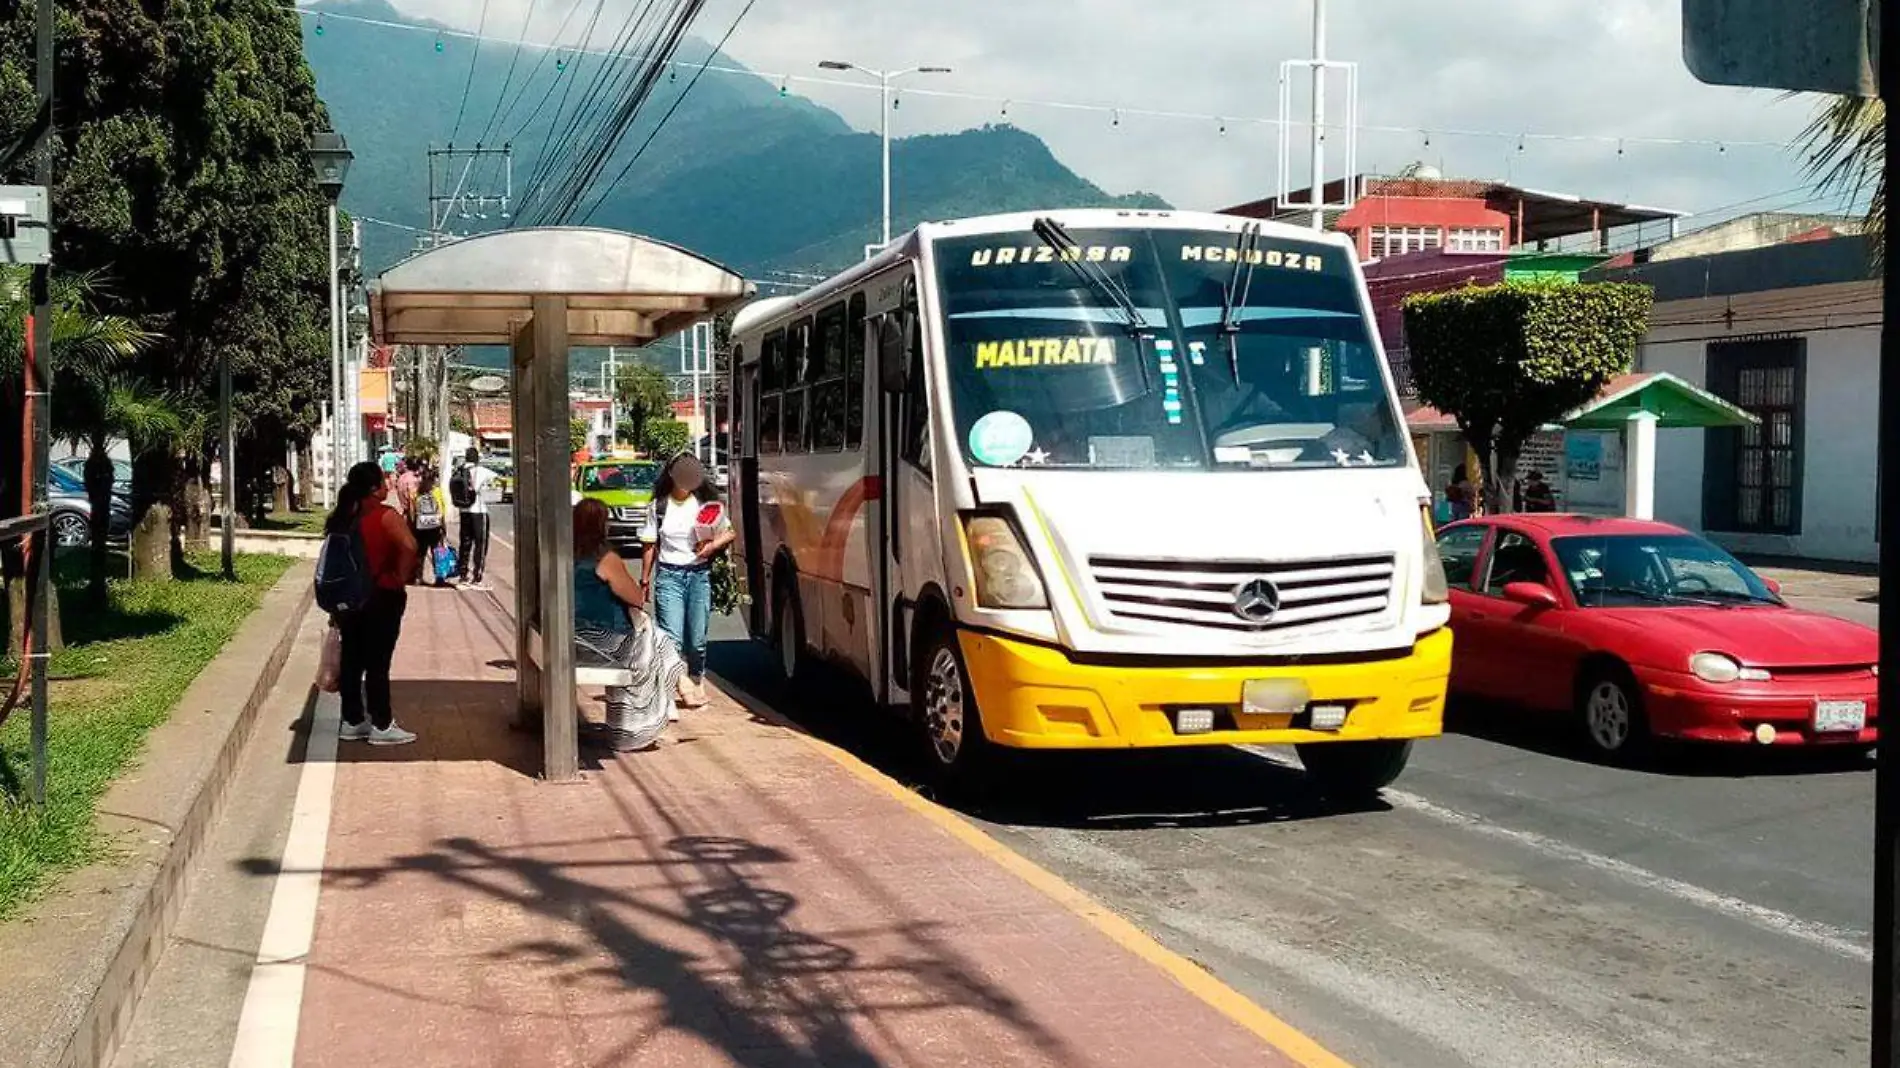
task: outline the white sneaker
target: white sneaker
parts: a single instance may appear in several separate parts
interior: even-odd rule
[[[392,721],[390,727],[383,729],[372,729],[367,737],[371,746],[392,746],[403,745],[415,742],[418,736],[414,733],[405,730]]]
[[[339,741],[357,741],[371,739],[373,730],[371,723],[367,719],[354,725],[346,722],[340,724],[338,735]]]

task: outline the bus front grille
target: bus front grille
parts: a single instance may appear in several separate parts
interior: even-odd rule
[[[1279,632],[1377,615],[1389,608],[1396,571],[1395,557],[1387,554],[1298,561],[1177,561],[1095,556],[1088,560],[1096,588],[1109,613],[1122,620],[1249,633]]]

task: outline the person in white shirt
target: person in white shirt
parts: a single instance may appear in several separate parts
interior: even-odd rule
[[[479,451],[472,446],[466,450],[463,465],[451,481],[450,492],[459,513],[459,547],[456,572],[457,582],[466,582],[465,588],[482,589],[490,532],[488,493],[496,478],[495,473],[481,465]]]
[[[657,480],[641,539],[645,543],[644,578],[660,629],[672,638],[687,662],[688,676],[681,686],[681,701],[687,708],[704,705],[703,679],[711,603],[711,564],[737,537],[699,459],[684,453],[668,463]]]

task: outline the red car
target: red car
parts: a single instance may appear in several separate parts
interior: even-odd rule
[[[1707,539],[1664,523],[1570,515],[1512,514],[1468,520],[1444,526],[1437,539],[1449,580],[1455,643],[1452,690],[1540,710],[1572,714],[1588,743],[1605,756],[1629,755],[1655,737],[1730,743],[1871,745],[1876,741],[1878,636],[1872,628],[1786,605],[1775,587]]]

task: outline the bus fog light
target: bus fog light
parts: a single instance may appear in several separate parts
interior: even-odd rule
[[[1203,708],[1178,709],[1175,715],[1175,728],[1177,734],[1198,734],[1211,732],[1214,725],[1215,714],[1213,709]]]
[[[1309,727],[1314,730],[1337,731],[1345,725],[1349,710],[1347,705],[1330,703],[1312,705],[1309,714]]]

